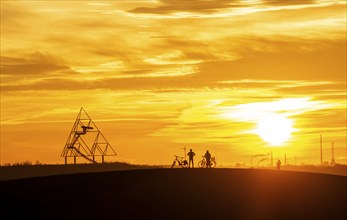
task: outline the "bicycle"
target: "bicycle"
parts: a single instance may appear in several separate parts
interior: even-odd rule
[[[183,157],[179,157],[175,155],[173,156],[175,156],[175,160],[174,160],[172,165],[171,167],[172,169],[175,165],[177,161],[178,165],[182,167],[183,168],[187,168],[188,166],[188,162],[187,160],[183,160]]]
[[[198,163],[198,167],[201,168],[205,168],[207,166],[207,162],[205,156],[201,156],[204,158]],[[216,165],[216,159],[215,157],[211,157],[210,164],[210,168],[214,168]]]

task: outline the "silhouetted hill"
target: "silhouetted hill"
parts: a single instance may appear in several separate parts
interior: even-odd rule
[[[282,165],[281,170],[294,171],[306,172],[319,173],[329,174],[338,175],[347,176],[347,165],[337,164],[334,166],[329,166],[309,165],[299,165],[301,166],[289,165],[283,166]],[[271,169],[275,169],[274,167]]]
[[[139,165],[117,162],[113,163],[85,164],[51,165],[30,165],[8,166],[0,166],[0,180],[7,180],[27,178],[33,177],[46,176],[67,174],[82,173],[101,172],[110,171],[125,170],[138,169],[142,169],[161,168],[161,166]]]
[[[301,219],[345,219],[347,212],[345,208],[347,201],[347,177],[330,175],[284,171],[279,172],[266,170],[238,169],[150,169],[146,170],[134,170],[110,172],[61,175],[0,182],[1,208],[1,215],[11,219],[140,219]]]

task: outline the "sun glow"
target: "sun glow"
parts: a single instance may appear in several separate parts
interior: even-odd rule
[[[289,139],[293,131],[292,122],[291,120],[281,115],[277,114],[272,115],[264,118],[258,121],[256,132],[264,141],[272,145],[276,146],[281,145]]]

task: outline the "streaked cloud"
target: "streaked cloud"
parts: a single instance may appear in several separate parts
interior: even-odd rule
[[[251,0],[247,1],[237,0],[230,1],[230,0],[161,0],[150,2],[147,6],[143,6],[130,9],[128,12],[138,14],[145,14],[155,15],[163,16],[167,18],[202,17],[221,17],[236,16],[253,13],[265,11],[288,9],[297,9],[324,6],[338,4],[344,4],[344,2],[337,0],[333,1],[317,0],[299,0],[295,1],[289,0]]]
[[[20,57],[1,57],[1,64],[0,69],[2,76],[6,76],[25,75],[23,76],[33,75],[38,76],[63,73],[72,73],[73,71],[66,64],[61,58],[54,57],[49,54],[45,54],[38,52],[30,54],[23,55]]]
[[[167,14],[181,12],[201,12],[208,13],[217,12],[219,9],[235,7],[241,7],[247,4],[245,2],[237,0],[230,1],[224,0],[212,1],[214,0],[200,0],[196,1],[192,0],[176,0],[172,1],[168,0],[161,0],[158,2],[156,2],[152,5],[157,5],[153,7],[138,7],[128,11],[135,13],[144,13],[163,14]]]
[[[326,109],[334,106],[331,104],[325,103],[321,101],[312,101],[308,98],[287,98],[282,100],[267,102],[258,102],[243,104],[238,105],[230,107],[222,107],[221,110],[222,112],[221,117],[231,118],[235,120],[245,121],[252,122],[257,121],[269,115],[276,114],[280,114],[288,117],[304,113],[308,111],[316,111],[322,109]]]

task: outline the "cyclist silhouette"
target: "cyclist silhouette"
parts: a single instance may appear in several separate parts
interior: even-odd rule
[[[280,170],[281,162],[279,159],[276,163],[277,167],[276,170]]]
[[[195,154],[192,150],[191,148],[187,155],[189,156],[189,169],[192,162],[192,166],[194,169],[194,163],[193,158],[195,155]]]
[[[206,168],[211,168],[211,155],[207,149],[207,152],[205,153],[206,163]]]

